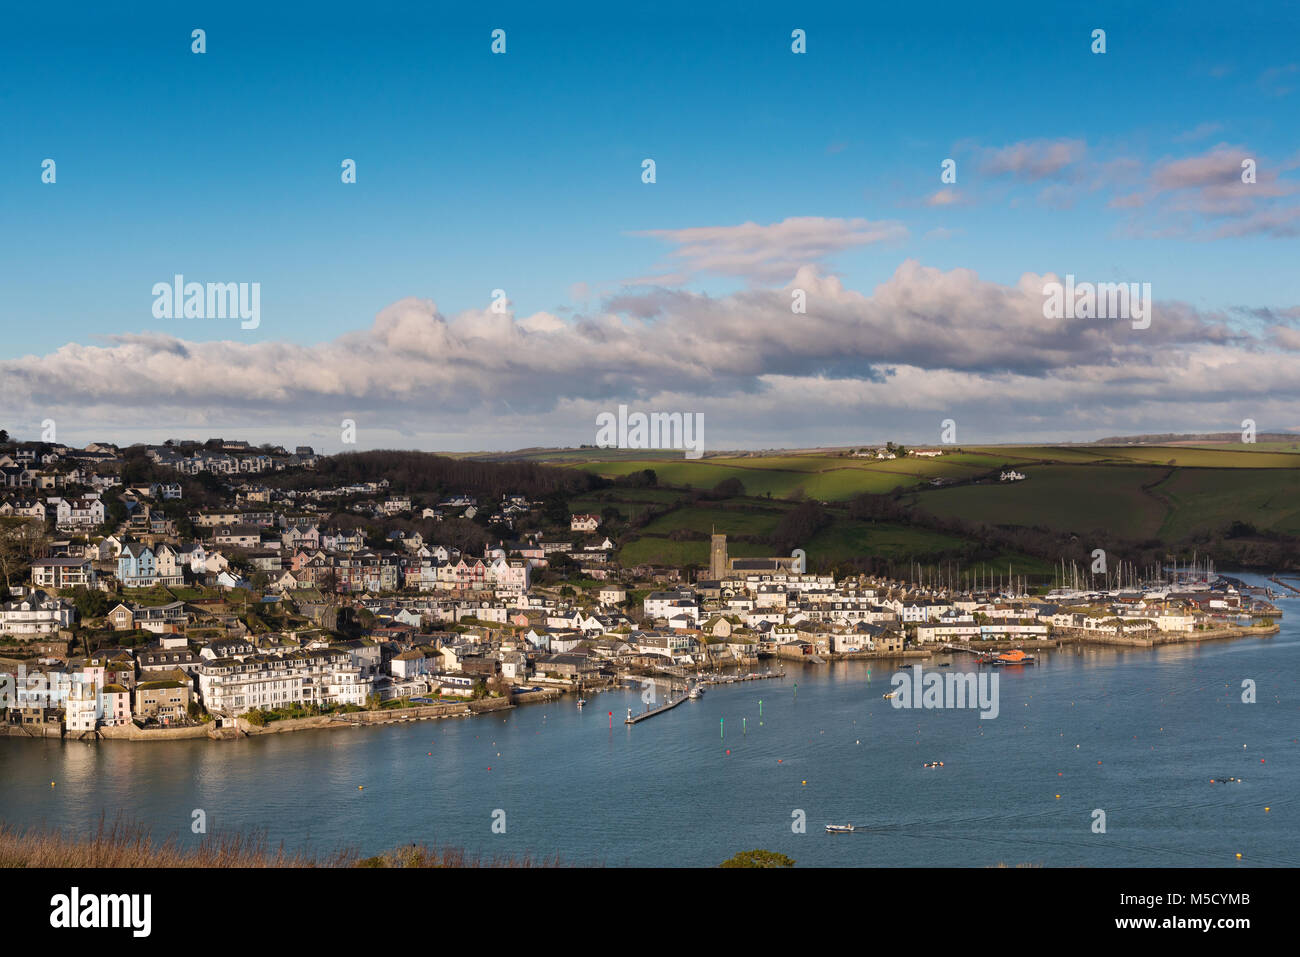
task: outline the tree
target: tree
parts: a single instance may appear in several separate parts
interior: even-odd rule
[[[830,517],[821,506],[814,502],[805,502],[783,515],[771,537],[772,544],[784,552],[803,545],[831,521]]]
[[[657,487],[657,473],[652,469],[646,469],[634,472],[615,481],[616,485],[635,488],[642,487]]]
[[[42,556],[47,548],[48,538],[44,524],[26,519],[0,519],[0,574],[3,574],[6,590],[10,587],[14,577],[24,576],[34,560]]]
[[[547,495],[543,501],[542,513],[545,520],[553,525],[568,526],[570,517],[567,495],[562,491],[558,490]]]
[[[82,586],[78,586],[72,590],[72,599],[77,609],[79,617],[83,622],[89,619],[100,618],[108,613],[108,596],[102,591],[89,589]]]
[[[792,867],[796,862],[787,856],[779,853],[760,849],[750,851],[740,852],[721,864],[721,868],[765,868]]]
[[[339,578],[337,572],[331,568],[326,568],[319,573],[316,578],[316,583],[323,594],[332,594],[338,591],[339,583]]]
[[[739,478],[731,477],[718,482],[711,491],[714,498],[727,498],[743,496],[745,493],[745,487]]]

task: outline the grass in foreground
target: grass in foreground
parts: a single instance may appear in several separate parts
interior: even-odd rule
[[[153,842],[149,830],[142,825],[120,821],[107,827],[102,819],[97,830],[84,836],[70,837],[49,828],[20,829],[0,822],[0,868],[467,868],[524,868],[561,866],[558,857],[500,856],[485,858],[458,848],[415,843],[365,859],[350,848],[325,855],[286,851],[283,845],[272,848],[264,836],[235,834],[207,835],[195,846],[186,846],[173,834],[160,844]]]

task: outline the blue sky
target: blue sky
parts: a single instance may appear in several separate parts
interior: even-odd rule
[[[276,363],[283,348],[342,346],[407,297],[436,303],[435,322],[485,309],[493,288],[506,289],[515,321],[538,315],[573,324],[636,313],[702,330],[691,309],[786,286],[802,264],[868,298],[907,261],[1013,290],[1025,274],[1146,282],[1196,328],[1161,341],[1160,350],[1233,349],[1282,361],[1300,294],[1297,258],[1300,133],[1300,13],[1295,5],[971,4],[660,4],[624,11],[601,5],[320,4],[298,10],[243,3],[142,4],[123,11],[94,5],[6,11],[0,36],[0,262],[4,403],[20,427],[55,413],[81,428],[153,437],[150,428],[195,427],[300,432],[319,408],[385,415],[381,444],[487,447],[590,441],[587,403],[690,401],[727,390],[675,379],[671,363],[622,389],[613,356],[587,356],[610,387],[581,393],[519,393],[519,383],[550,378],[523,358],[563,347],[534,341],[514,362],[484,370],[516,402],[452,403],[438,391],[395,399],[359,384],[269,392],[255,405],[215,388],[162,423],[131,390],[69,388],[78,374],[158,376],[175,344],[229,341],[250,353],[194,352],[210,376],[229,371],[215,362]],[[217,320],[155,320],[150,287],[178,273],[197,281],[259,281],[263,316],[255,331]],[[1136,397],[1104,414],[1016,429],[991,402],[962,409],[984,440],[1179,428],[1159,406],[1135,416]],[[808,397],[805,416],[746,421],[739,407],[709,406],[719,441],[770,446],[833,443],[854,419],[822,414]],[[774,375],[823,380],[844,370],[808,344],[837,330],[785,327],[809,355],[797,370],[769,357],[735,367],[732,398],[764,392],[779,406]],[[691,251],[689,229],[767,228],[805,217],[826,235],[785,256],[780,235],[760,236],[758,249],[712,234]],[[1239,155],[1257,159],[1260,188],[1238,201],[1198,167],[1234,167]],[[862,349],[859,380],[885,374],[899,362],[926,369],[915,355]],[[891,412],[923,438],[944,398]],[[1187,428],[1225,427],[1232,396],[1213,396]],[[469,427],[425,429],[406,406],[455,416]],[[1261,427],[1291,427],[1291,404],[1262,405]],[[411,376],[446,376],[461,398],[466,387],[432,358]],[[1096,364],[1143,366],[1128,344]],[[1046,382],[1070,365],[1059,355],[1035,371]],[[490,54],[491,29],[507,30],[507,55]],[[956,159],[958,182],[945,192],[939,164]],[[791,29],[807,30],[807,54],[790,53]],[[207,53],[190,53],[190,30],[207,30]],[[357,161],[357,184],[340,184],[342,159]],[[1107,53],[1090,53],[1092,29],[1106,29]],[[691,297],[675,314],[653,311],[677,294]],[[57,183],[42,184],[40,162],[57,161]],[[656,160],[657,183],[641,183],[641,161]],[[1255,338],[1225,345],[1223,327]],[[978,335],[978,315],[968,316],[962,334]],[[1198,358],[1220,368],[1234,352]]]

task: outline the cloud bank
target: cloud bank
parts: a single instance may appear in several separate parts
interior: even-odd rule
[[[1064,277],[1026,273],[1013,285],[991,282],[966,269],[940,270],[907,258],[876,289],[856,291],[814,265],[801,265],[786,284],[716,296],[666,286],[628,287],[578,316],[496,314],[487,308],[445,316],[432,301],[407,297],[381,310],[369,326],[323,343],[186,341],[187,324],[213,320],[177,320],[163,330],[118,336],[100,345],[69,344],[49,354],[0,361],[0,397],[11,433],[31,437],[42,419],[55,418],[61,440],[126,439],[153,441],[202,433],[338,449],[341,419],[357,421],[358,445],[460,450],[591,443],[596,415],[625,403],[640,409],[705,413],[709,449],[845,445],[894,438],[936,443],[943,418],[957,420],[959,442],[1083,439],[1119,432],[1235,429],[1246,416],[1272,428],[1299,424],[1300,380],[1294,374],[1300,343],[1300,308],[1290,304],[1212,313],[1157,296],[1151,328],[1136,331],[1125,321],[1044,319],[1042,286]],[[782,229],[782,244],[745,227],[674,237],[711,268],[768,268],[812,234],[819,255],[830,251],[826,237],[874,235],[874,228],[850,219],[829,230]],[[793,313],[790,304],[797,288],[807,295],[807,313]],[[274,315],[264,317],[263,331],[274,330]]]

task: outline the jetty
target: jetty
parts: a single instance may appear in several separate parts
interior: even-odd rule
[[[689,699],[684,695],[676,699],[672,699],[667,701],[663,704],[636,715],[632,714],[631,709],[628,709],[628,714],[624,724],[631,725],[665,712],[676,707]]]

